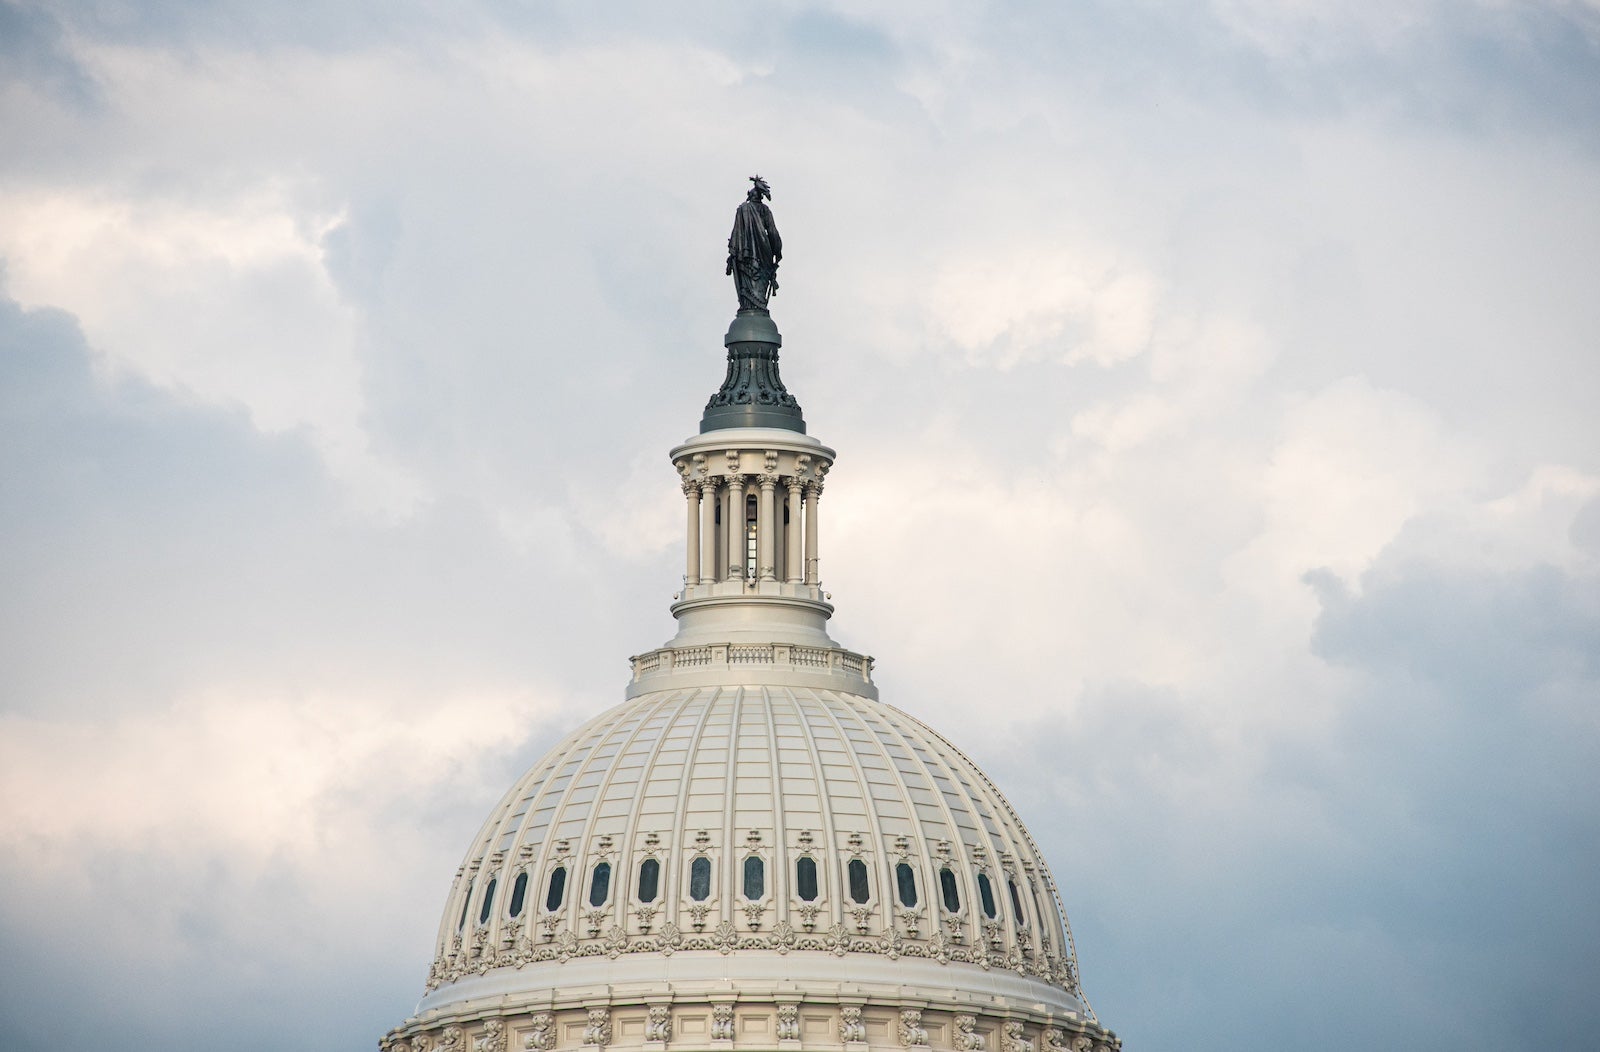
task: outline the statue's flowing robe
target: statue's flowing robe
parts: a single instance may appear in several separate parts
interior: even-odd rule
[[[729,264],[734,277],[741,309],[766,309],[769,296],[776,288],[775,274],[782,255],[782,243],[770,209],[759,200],[746,200],[736,211],[733,228],[729,240]]]

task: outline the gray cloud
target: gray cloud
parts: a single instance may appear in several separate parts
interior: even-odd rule
[[[365,1045],[409,1010],[454,855],[500,790],[564,728],[610,704],[632,654],[668,636],[681,510],[664,451],[690,431],[721,370],[722,237],[748,173],[772,179],[789,252],[778,309],[788,382],[841,460],[827,497],[827,570],[841,642],[877,653],[886,699],[953,733],[1013,796],[1061,878],[1091,997],[1134,1048],[1572,1045],[1593,1028],[1594,733],[1598,476],[1591,403],[1600,217],[1593,194],[1593,20],[1581,7],[1417,5],[1382,14],[1233,3],[1178,13],[1146,5],[890,7],[871,17],[822,5],[465,8],[216,4],[1,6],[12,86],[1,97],[0,238],[11,299],[0,302],[0,652],[3,731],[0,937],[11,948],[0,1020],[16,1048]],[[204,1006],[215,1031],[177,1031],[171,989]]]

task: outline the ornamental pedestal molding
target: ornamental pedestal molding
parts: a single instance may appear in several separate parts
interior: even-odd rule
[[[750,998],[741,994],[738,1000],[673,997],[673,1001],[614,999],[605,1004],[498,1014],[488,1019],[415,1021],[387,1035],[380,1043],[383,1052],[654,1052],[670,1049],[718,1048],[736,1051],[778,1048],[792,1052],[903,1052],[910,1050],[969,1052],[1120,1052],[1121,1042],[1114,1034],[1086,1021],[1044,1016],[1021,1018],[1015,1010],[996,1012],[982,1007],[983,996],[963,1007],[937,1007],[887,998],[846,1001],[833,997]]]

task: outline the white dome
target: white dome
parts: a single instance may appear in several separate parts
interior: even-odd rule
[[[382,1040],[390,1052],[752,1052],[885,1052],[934,1048],[956,1052],[1114,1052],[1121,1043],[1098,1023],[1080,991],[1074,948],[1049,870],[1013,809],[979,768],[930,727],[879,701],[870,658],[840,648],[825,630],[833,608],[819,574],[820,501],[834,453],[797,427],[712,424],[670,452],[686,499],[683,587],[671,606],[679,631],[669,644],[635,658],[626,702],[588,723],[539,761],[502,799],[474,839],[447,898],[425,994],[414,1015]],[[712,404],[743,420],[744,406],[781,404],[775,326],[751,328],[746,317],[729,329],[729,376]]]
[[[919,972],[921,985],[1009,991],[1070,1018],[1083,1014],[1073,957],[1047,866],[1007,801],[971,761],[925,724],[860,692],[768,685],[645,692],[585,725],[541,760],[506,795],[475,838],[448,897],[423,1012],[489,995],[547,1000],[577,960],[602,958],[607,983],[659,981],[663,956],[709,955],[718,974],[735,955],[743,981],[792,979],[808,955],[818,973],[838,975],[838,958],[862,954],[938,965]]]

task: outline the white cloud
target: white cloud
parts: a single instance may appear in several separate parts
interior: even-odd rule
[[[185,396],[213,404],[243,406],[263,432],[306,431],[334,471],[377,507],[401,510],[416,496],[405,475],[372,457],[360,422],[364,404],[359,354],[360,320],[342,301],[323,264],[321,241],[343,218],[298,206],[295,193],[275,180],[219,202],[194,203],[101,190],[24,190],[0,194],[0,252],[7,260],[8,289],[23,305],[59,307],[74,314],[111,369],[128,371]]]
[[[1260,534],[1228,560],[1226,573],[1236,585],[1259,594],[1283,593],[1311,569],[1325,568],[1345,578],[1356,578],[1414,515],[1460,499],[1474,480],[1472,448],[1460,435],[1448,435],[1427,407],[1399,393],[1379,390],[1359,376],[1336,382],[1284,411],[1285,430],[1259,477],[1256,501],[1264,516]],[[1298,612],[1306,618],[1314,611],[1306,594]]]
[[[375,863],[386,830],[369,826],[371,807],[389,800],[419,801],[444,784],[461,793],[484,792],[476,779],[525,742],[532,731],[561,711],[556,702],[533,695],[436,698],[401,706],[387,699],[316,695],[288,698],[242,687],[181,699],[168,709],[70,721],[10,714],[0,718],[0,847],[32,857],[36,867],[69,869],[88,862],[78,848],[88,842],[98,851],[151,850],[180,857],[195,851],[220,853],[249,868],[286,861],[305,872],[319,871],[325,852],[357,853]]]
[[[1157,295],[1157,282],[1149,275],[1108,261],[1103,252],[1063,252],[1052,249],[1012,249],[1002,256],[962,258],[944,263],[932,278],[921,306],[935,334],[955,345],[969,364],[1007,369],[1025,361],[1045,359],[1073,363],[1086,361],[1108,367],[1141,354],[1149,344]]]

